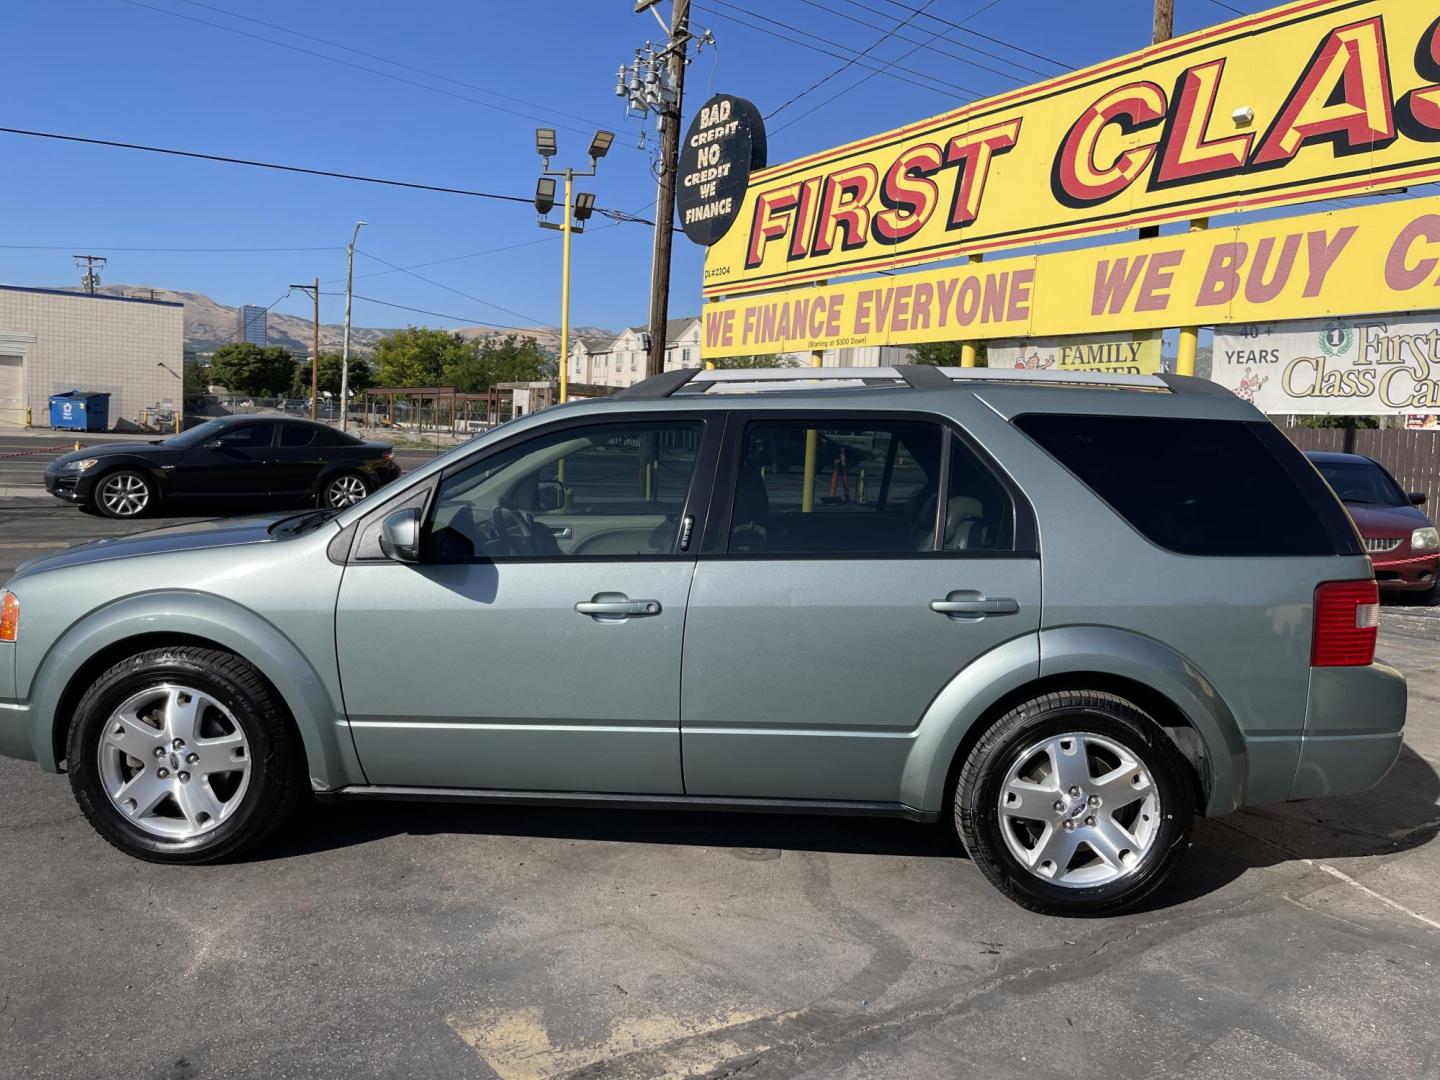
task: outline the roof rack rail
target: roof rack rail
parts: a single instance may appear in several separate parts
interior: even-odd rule
[[[611,399],[638,400],[649,400],[665,398],[676,392],[695,376],[701,373],[700,369],[682,368],[649,377],[622,389],[611,395]]]
[[[1027,369],[942,367],[912,364],[877,367],[832,368],[678,369],[651,377],[617,392],[613,397],[628,400],[653,400],[674,396],[807,390],[906,387],[919,390],[953,389],[967,382],[1059,387],[1064,386],[1122,389],[1164,393],[1228,396],[1230,391],[1205,379],[1168,374],[1150,375],[1041,371]]]

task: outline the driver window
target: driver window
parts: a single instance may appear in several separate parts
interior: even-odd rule
[[[574,557],[658,555],[674,552],[703,430],[701,421],[596,424],[548,434],[496,453],[444,480],[438,493],[429,536],[429,558],[438,561],[462,561],[512,556]]]

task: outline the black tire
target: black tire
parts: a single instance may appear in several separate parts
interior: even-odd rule
[[[229,652],[190,646],[153,648],[116,664],[96,679],[77,705],[67,741],[68,774],[76,800],[90,823],[102,837],[127,854],[153,862],[199,864],[230,859],[260,843],[285,821],[299,800],[304,773],[302,748],[273,692],[250,664]],[[216,826],[191,839],[167,839],[150,834],[121,813],[104,788],[98,761],[99,740],[114,710],[134,694],[169,683],[194,687],[227,707],[248,743],[249,777],[238,806]]]
[[[105,473],[96,479],[92,488],[91,505],[96,512],[106,517],[121,520],[135,520],[153,511],[158,501],[158,491],[152,478],[137,469],[122,468]],[[140,500],[139,504],[114,500],[107,497],[110,485],[123,485],[131,487],[138,493],[133,497]]]
[[[358,483],[361,493],[359,497],[342,505],[347,506],[369,495],[374,489],[368,479],[360,473],[352,470],[344,470],[328,477],[317,493],[316,498],[317,505],[323,509],[335,509],[337,505],[332,499],[332,494],[339,485]]]
[[[1188,848],[1193,824],[1195,789],[1192,768],[1160,726],[1132,703],[1111,694],[1087,691],[1067,691],[1048,694],[1022,704],[1001,717],[982,736],[963,762],[954,791],[954,821],[969,855],[989,881],[1012,900],[1029,910],[1060,916],[1093,916],[1113,913],[1138,903],[1166,879]],[[1069,733],[1100,736],[1122,746],[1151,774],[1159,804],[1158,825],[1144,855],[1118,879],[1095,885],[1062,885],[1043,879],[1012,852],[1001,829],[1018,827],[1002,823],[999,802],[1008,773],[1038,741]],[[1056,813],[1059,822],[1067,813]]]

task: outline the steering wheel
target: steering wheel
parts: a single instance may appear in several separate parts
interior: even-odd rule
[[[531,515],[519,509],[508,497],[502,496],[497,501],[491,513],[496,542],[504,546],[503,554],[535,555],[548,554],[558,550],[552,535],[535,521]]]

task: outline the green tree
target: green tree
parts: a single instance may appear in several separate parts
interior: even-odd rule
[[[209,369],[197,360],[190,360],[183,363],[183,397],[187,408],[194,408],[199,406],[207,395],[210,378]]]
[[[728,370],[738,369],[792,368],[802,366],[792,357],[774,354],[748,354],[721,358],[705,361],[714,363],[716,369]]]
[[[466,369],[466,365],[477,353],[477,346],[456,333],[421,327],[411,326],[386,336],[376,343],[372,356],[376,378],[382,386],[428,386],[449,385],[449,375]]]
[[[248,342],[225,344],[216,350],[211,361],[210,374],[211,381],[235,393],[261,397],[278,397],[287,392],[294,378],[295,363],[291,353],[279,346],[261,347]]]
[[[319,358],[317,373],[318,388],[322,396],[327,393],[333,396],[339,396],[342,373],[342,357],[340,353],[322,353]],[[351,391],[357,393],[375,385],[374,374],[370,363],[365,357],[352,354],[349,364],[349,387]],[[308,361],[301,361],[297,363],[290,394],[293,397],[308,399],[311,392],[311,373]]]
[[[962,343],[955,341],[922,343],[913,347],[912,362],[918,364],[957,367],[961,366],[961,357]],[[988,351],[985,342],[978,342],[976,346],[976,367],[988,367]]]

